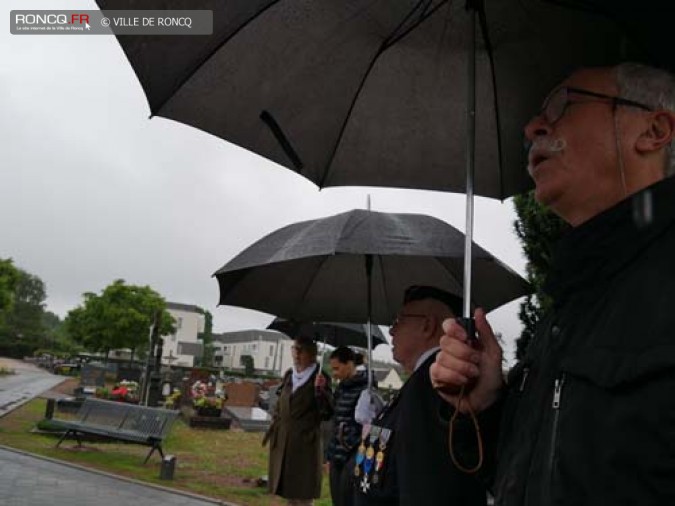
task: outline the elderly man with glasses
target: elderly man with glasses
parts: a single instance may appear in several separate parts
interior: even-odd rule
[[[454,467],[448,452],[448,423],[453,409],[435,393],[429,378],[429,369],[438,350],[439,338],[443,335],[442,321],[461,313],[461,299],[435,287],[417,286],[406,290],[403,304],[390,329],[394,357],[410,375],[398,394],[369,425],[364,425],[361,443],[352,462],[357,493],[356,505],[395,505],[406,506],[435,505],[482,506],[486,504],[486,491],[474,477],[464,474]]]
[[[496,506],[547,505],[593,506],[602,504],[651,505],[675,504],[675,268],[675,163],[672,150],[675,133],[675,77],[667,72],[635,64],[622,64],[614,68],[583,69],[574,73],[550,94],[539,114],[525,126],[525,135],[531,144],[528,170],[536,185],[535,198],[572,226],[557,247],[545,288],[553,301],[524,357],[504,382],[501,372],[501,350],[482,310],[474,313],[480,346],[470,346],[462,326],[448,320],[439,351],[429,377],[442,396],[464,414],[501,413],[499,445],[487,449],[497,457],[496,466],[483,469],[488,477],[492,472]]]

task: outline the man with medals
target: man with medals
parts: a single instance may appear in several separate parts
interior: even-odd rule
[[[429,368],[438,352],[439,340],[443,333],[442,322],[461,313],[461,299],[438,288],[427,286],[415,286],[406,290],[403,304],[391,326],[394,359],[401,364],[410,376],[399,392],[368,425],[364,425],[360,444],[352,461],[357,506],[418,506],[429,505],[468,506],[486,506],[486,492],[475,476],[461,472],[453,465],[449,452],[448,436],[449,422],[453,412],[451,406],[439,397],[430,383]],[[454,437],[461,439],[454,443],[462,446],[471,445],[475,439],[474,433],[460,425]]]

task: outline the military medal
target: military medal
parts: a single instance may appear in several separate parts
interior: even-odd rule
[[[379,437],[381,429],[379,426],[373,425],[370,428],[369,445],[365,453],[365,458],[363,461],[363,478],[361,482],[361,488],[364,493],[366,493],[370,487],[369,476],[370,472],[373,468],[375,452],[374,446]]]
[[[376,485],[379,481],[379,473],[382,469],[385,456],[385,452],[387,445],[389,439],[391,434],[391,429],[382,428],[380,433],[379,440],[379,449],[375,457],[375,469],[372,478],[372,483]]]
[[[361,473],[360,467],[363,462],[365,458],[366,452],[366,446],[365,446],[367,438],[370,431],[370,424],[365,424],[362,429],[362,434],[361,443],[358,449],[357,454],[355,459],[354,476],[359,477]]]

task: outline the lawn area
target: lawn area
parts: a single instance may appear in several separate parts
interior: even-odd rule
[[[33,453],[140,480],[187,491],[242,505],[263,506],[282,506],[286,501],[267,494],[265,488],[256,487],[256,480],[267,473],[267,448],[261,448],[262,434],[231,430],[191,429],[179,418],[164,445],[165,453],[175,455],[177,462],[174,481],[159,480],[160,458],[155,452],[147,465],[141,464],[150,448],[139,445],[112,442],[100,443],[85,442],[82,448],[77,448],[77,442],[68,440],[64,441],[59,448],[54,448],[57,440],[54,436],[30,433],[35,426],[45,415],[46,399],[35,399],[0,419],[0,444]],[[331,506],[328,484],[328,477],[324,474],[322,498],[314,503],[318,506]]]

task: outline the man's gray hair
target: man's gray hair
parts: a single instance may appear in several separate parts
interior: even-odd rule
[[[635,63],[623,63],[616,66],[616,77],[620,96],[646,105],[655,110],[664,110],[675,111],[675,76],[667,71]],[[670,144],[666,152],[667,158],[665,169],[665,176],[675,176],[675,138]]]

